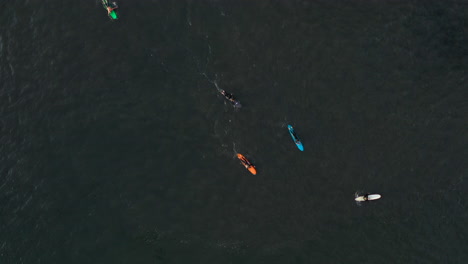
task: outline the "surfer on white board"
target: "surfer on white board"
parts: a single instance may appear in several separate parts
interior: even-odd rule
[[[369,197],[370,193],[366,193],[363,197],[363,200],[366,201],[368,200],[368,195]]]
[[[379,194],[371,194],[367,193],[361,196],[359,196],[356,192],[355,197],[355,201],[360,202],[368,201],[377,200],[381,198],[381,195]]]

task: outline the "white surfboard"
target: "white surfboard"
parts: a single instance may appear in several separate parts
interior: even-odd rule
[[[368,199],[367,199],[368,201],[372,200],[376,200],[381,198],[381,195],[379,194],[370,194],[369,196],[368,194]],[[367,201],[364,198],[364,196],[359,196],[355,198],[355,201],[361,202],[363,201]]]

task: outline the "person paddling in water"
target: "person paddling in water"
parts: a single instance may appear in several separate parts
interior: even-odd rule
[[[233,95],[229,93],[224,90],[220,90],[220,93],[228,100],[232,103],[234,107],[238,108],[242,107],[241,106],[240,102],[234,99]]]
[[[368,199],[369,193],[366,193],[363,197],[364,201],[368,201]]]
[[[115,9],[119,8],[118,7],[116,3],[117,2],[112,2],[112,3],[107,5],[106,7],[108,12],[109,17],[110,16],[112,11]]]
[[[300,141],[297,136],[295,132],[293,131],[292,133],[294,137],[294,141],[297,145],[298,143],[299,145]]]
[[[289,128],[289,130],[292,136],[293,136],[293,141],[294,139],[295,144],[300,144],[300,141],[297,135],[293,129],[291,128],[293,127]]]

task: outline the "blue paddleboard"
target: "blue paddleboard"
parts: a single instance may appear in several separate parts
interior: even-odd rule
[[[288,130],[292,138],[299,150],[304,151],[304,148],[299,138],[296,134],[295,131],[291,125],[288,125]]]

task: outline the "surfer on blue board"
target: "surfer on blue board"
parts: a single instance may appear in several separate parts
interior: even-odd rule
[[[240,102],[234,99],[233,95],[229,93],[224,90],[221,89],[220,92],[224,97],[232,103],[235,108],[240,108],[241,106]]]
[[[297,135],[293,129],[291,132],[291,133],[294,138],[294,142],[297,144],[301,143],[300,140],[299,140]]]
[[[294,138],[294,140],[296,144],[300,143],[300,141],[297,136],[297,134],[293,131],[291,132]]]

